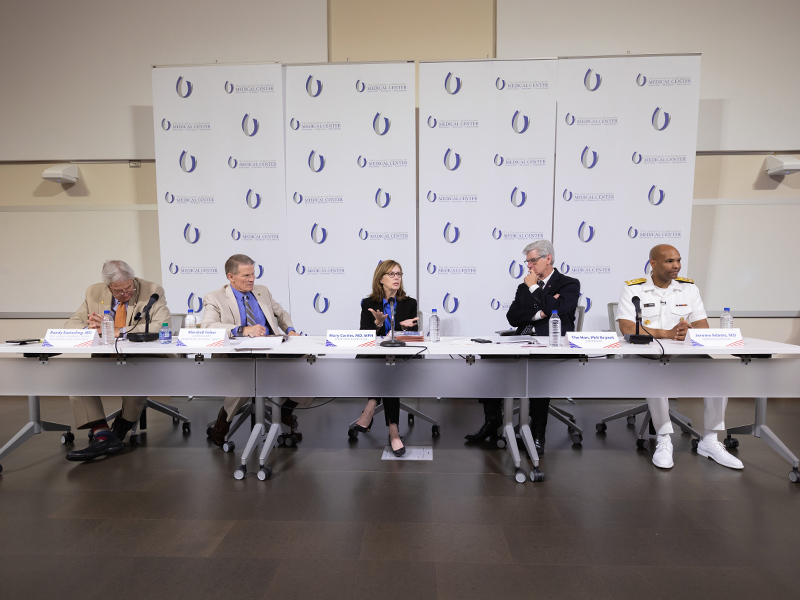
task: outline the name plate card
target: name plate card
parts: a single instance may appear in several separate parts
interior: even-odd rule
[[[687,345],[703,347],[740,347],[744,345],[742,334],[739,328],[725,329],[695,329],[693,328],[688,330],[684,343]]]
[[[225,329],[208,329],[186,328],[181,328],[177,339],[176,346],[203,347],[220,347],[226,344],[227,338],[229,332]]]
[[[375,331],[351,330],[328,330],[326,338],[326,347],[341,347],[346,348],[371,347],[375,347]]]
[[[48,329],[42,347],[65,348],[79,348],[96,346],[100,344],[100,338],[95,329]]]
[[[566,336],[569,344],[570,348],[593,349],[620,348],[620,341],[615,332],[567,332]]]

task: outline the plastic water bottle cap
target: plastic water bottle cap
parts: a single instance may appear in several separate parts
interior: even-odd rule
[[[168,323],[164,322],[166,323],[162,323],[162,327],[168,327]]]
[[[728,307],[724,308],[724,311],[730,311],[730,308],[726,308]]]
[[[436,313],[437,311],[437,309],[432,309],[432,313]]]
[[[193,309],[188,309],[188,314],[193,314]]]
[[[105,309],[104,314],[110,314],[110,310],[106,310]]]
[[[557,310],[554,310],[553,309],[552,314],[555,315],[557,314]]]

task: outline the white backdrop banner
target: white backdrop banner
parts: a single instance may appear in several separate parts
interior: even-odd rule
[[[285,307],[289,306],[285,187],[282,66],[278,64],[157,68],[153,70],[153,89],[162,279],[171,311],[184,314],[189,308],[200,312],[204,294],[227,283],[223,263],[234,253],[246,254],[256,261],[257,284],[267,285],[277,301]]]
[[[648,255],[651,247],[662,242],[672,244],[682,253],[684,275],[688,275],[688,258],[699,97],[700,56],[664,56],[563,59],[558,60],[558,103],[554,224],[554,243],[558,270],[581,280],[582,303],[586,308],[585,331],[608,329],[607,302],[617,302],[624,281],[646,276],[649,272]]]
[[[425,314],[437,308],[443,335],[475,335],[509,327],[505,314],[526,271],[522,251],[529,242],[551,238],[552,226],[557,60],[522,60],[514,61],[441,62],[420,64],[419,156],[420,305]]]
[[[330,329],[355,329],[359,326],[360,301],[371,293],[371,279],[379,261],[393,258],[402,265],[405,291],[416,298],[416,220],[415,69],[412,63],[285,66],[286,104],[286,174],[289,245],[289,271],[292,318],[299,331],[319,336]]]

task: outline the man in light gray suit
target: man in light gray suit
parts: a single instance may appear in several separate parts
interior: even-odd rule
[[[201,327],[208,328],[227,329],[230,337],[255,337],[285,333],[291,336],[299,335],[294,328],[290,316],[272,296],[267,287],[255,285],[255,262],[249,257],[243,254],[234,254],[226,261],[225,270],[229,283],[218,290],[206,294],[203,299],[204,305]],[[245,397],[227,397],[211,432],[212,441],[219,446],[223,445],[225,436],[229,430],[232,418],[249,399]],[[281,422],[290,427],[299,442],[303,435],[299,432],[297,419],[291,412],[298,404],[288,399],[281,408]]]

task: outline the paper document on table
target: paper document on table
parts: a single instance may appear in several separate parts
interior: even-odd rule
[[[287,339],[287,336],[279,335],[269,335],[271,336],[249,337],[245,337],[237,338],[238,344],[236,349],[274,349],[281,345]]]

